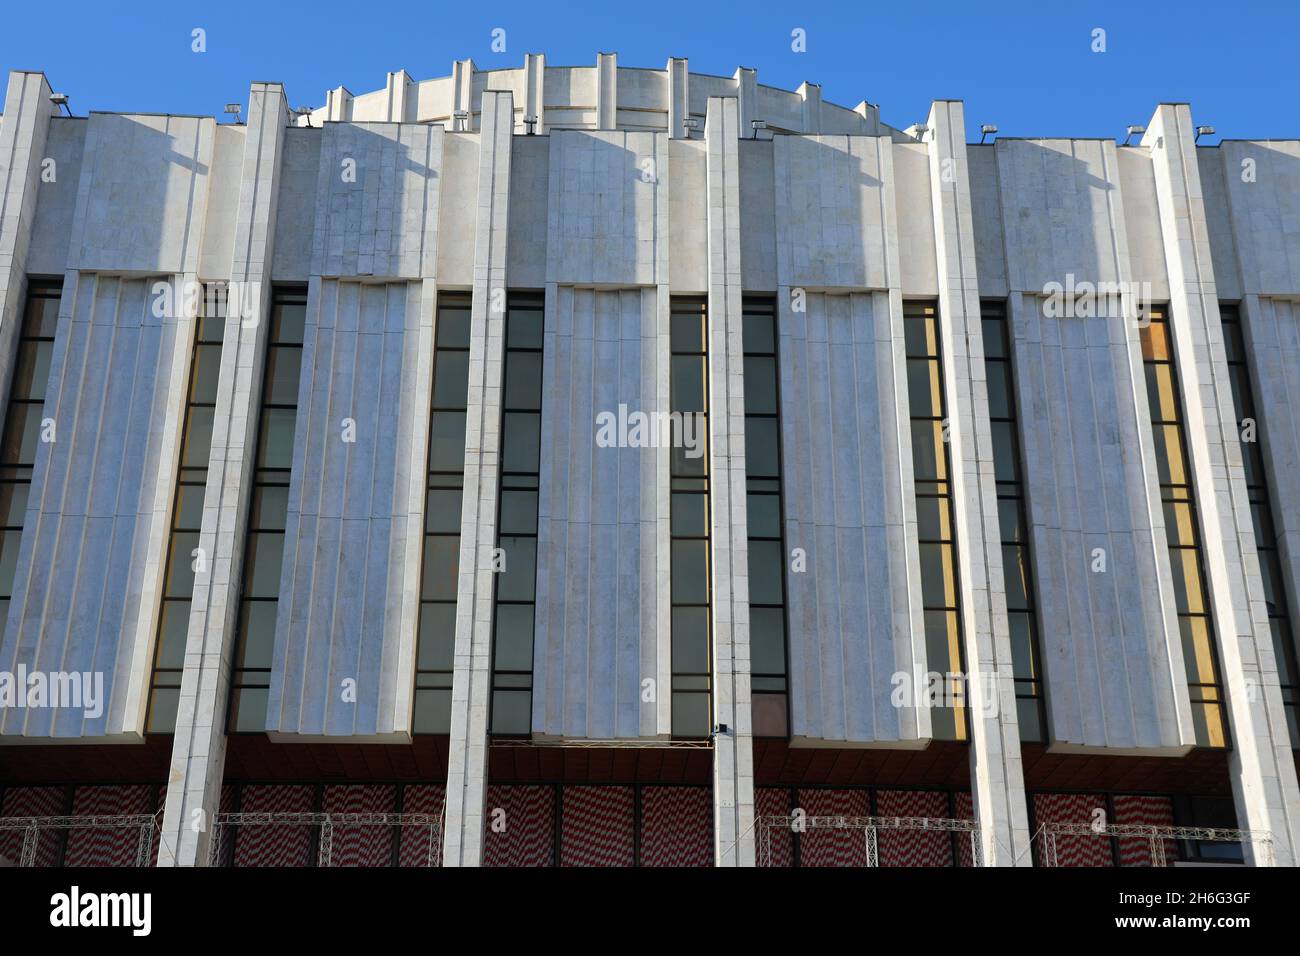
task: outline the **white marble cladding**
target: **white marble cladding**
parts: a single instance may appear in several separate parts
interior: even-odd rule
[[[0,708],[0,733],[49,738],[137,737],[142,731],[178,450],[193,321],[154,315],[151,280],[69,273],[65,281],[44,413],[52,440],[39,442],[6,630],[0,648],[0,669],[102,674],[104,693],[102,713],[94,715],[79,708]]]
[[[216,124],[213,118],[92,113],[88,120],[75,212],[77,224],[68,256],[67,269],[166,274],[197,272],[204,218],[209,208],[208,188],[211,171]]]
[[[669,164],[668,136],[661,134],[613,130],[607,131],[555,131],[550,137],[548,227],[550,246],[549,279],[560,284],[651,285],[663,280],[659,268],[667,262],[660,246],[667,238]]]
[[[630,412],[668,411],[668,313],[655,289],[598,291],[558,287],[553,310],[546,315],[541,445],[545,449],[540,478],[534,666],[533,731],[542,736],[603,739],[667,736],[671,731],[668,693],[643,703],[642,682],[648,678],[664,689],[670,685],[668,447],[603,447],[597,444],[597,415],[607,412],[618,418],[621,404]]]
[[[786,296],[780,304],[780,381],[786,547],[807,553],[807,572],[787,574],[792,735],[800,740],[918,747],[929,735],[928,710],[894,707],[890,699],[895,673],[918,676],[927,672],[924,634],[901,314],[891,307],[888,293],[843,295],[809,294],[806,313],[793,311]]]
[[[853,136],[780,136],[774,140],[776,256],[780,283],[794,287],[871,289],[886,289],[890,283],[889,244],[897,239],[893,193],[893,157],[889,138]]]
[[[317,182],[312,272],[324,276],[363,276],[417,278],[436,274],[439,200],[442,177],[443,127],[385,123],[331,123],[324,128]]]
[[[267,724],[272,735],[385,737],[409,735],[419,587],[432,343],[432,302],[422,302],[421,283],[366,284],[322,279],[309,296]]]
[[[491,622],[491,579],[475,550],[494,543],[501,317],[487,310],[497,289],[546,289],[551,321],[561,292],[662,306],[668,294],[711,294],[720,336],[733,335],[740,292],[777,293],[787,334],[790,290],[835,296],[853,315],[898,316],[902,298],[950,295],[959,256],[962,297],[1009,298],[1035,559],[1054,745],[1147,753],[1180,753],[1189,740],[1140,364],[1131,328],[1043,319],[1038,300],[1049,282],[1149,282],[1152,297],[1170,300],[1180,364],[1212,362],[1183,383],[1197,393],[1186,427],[1202,432],[1225,401],[1211,301],[1240,300],[1293,612],[1300,569],[1300,433],[1292,422],[1300,278],[1300,142],[1235,141],[1184,150],[1174,176],[1158,137],[1132,147],[1091,139],[1006,140],[966,148],[971,226],[936,244],[949,203],[934,144],[884,127],[870,104],[851,111],[823,102],[815,85],[775,91],[744,67],[728,78],[691,74],[681,59],[657,70],[554,66],[531,54],[521,69],[482,71],[461,60],[448,78],[416,81],[398,70],[374,93],[333,92],[326,127],[320,113],[292,127],[277,85],[272,111],[253,110],[263,85],[254,84],[247,128],[202,117],[94,114],[87,118],[54,117],[40,74],[12,73],[0,133],[0,353],[10,355],[27,276],[67,276],[49,409],[57,409],[60,452],[42,449],[33,490],[48,495],[58,460],[92,478],[113,459],[63,418],[102,385],[140,400],[102,410],[114,442],[160,443],[136,481],[103,478],[120,492],[112,514],[144,542],[102,593],[124,595],[120,619],[93,650],[117,670],[106,725],[27,729],[97,737],[138,728],[152,624],[166,523],[184,367],[144,320],[129,320],[135,287],[151,276],[258,281],[264,314],[271,281],[313,285],[318,307],[328,280],[389,282],[428,309],[436,289],[475,290],[477,369],[472,384],[461,611],[449,784],[448,860],[472,862],[479,858]],[[224,690],[238,589],[263,336],[253,326],[228,339],[212,466],[216,562],[211,583],[196,586],[190,659],[204,664],[188,670],[180,717],[200,729],[177,737],[172,774],[203,765],[183,789],[209,809],[220,781]],[[1210,502],[1201,488],[1221,488],[1215,437],[1192,436],[1202,516],[1235,516],[1203,523],[1216,610],[1235,609],[1234,636],[1261,620],[1253,587],[1222,599],[1220,581],[1253,580],[1252,539],[1236,497]],[[67,591],[63,567],[103,570],[103,549],[41,557],[56,526],[61,549],[89,518],[48,499],[27,524],[14,601],[29,599],[36,559],[76,614],[87,577]],[[73,319],[112,297],[117,331],[167,356],[138,375],[118,352],[90,350],[77,383],[58,366],[100,332]],[[745,712],[742,516],[733,505],[725,542],[734,623],[735,713]],[[787,503],[819,468],[837,475],[841,464],[808,446],[807,459],[787,463]],[[950,394],[979,393],[978,375],[944,344]],[[73,646],[73,624],[52,597],[42,639]],[[1270,745],[1265,727],[1233,725],[1238,753],[1259,754]],[[1110,549],[1104,583],[1078,564],[1093,542]],[[1223,654],[1229,699],[1254,664]],[[743,729],[736,717],[735,759],[736,805],[744,804]],[[105,492],[67,476],[68,501],[100,502]],[[730,425],[724,464],[732,482],[744,452]],[[704,141],[709,99],[725,104],[726,124]],[[1262,778],[1237,762],[1228,771],[1244,794]],[[845,731],[798,726],[808,742],[843,739]],[[165,376],[175,384],[147,416],[143,401]],[[8,662],[27,636],[11,627],[1,646]],[[904,504],[911,455],[895,453]],[[399,464],[375,461],[372,472],[399,483]],[[321,387],[335,396],[337,367],[320,367]],[[792,682],[795,708],[821,706]],[[524,137],[524,117],[537,116],[537,137]],[[867,693],[851,684],[845,692],[860,708]],[[411,409],[427,396],[427,385],[414,385]],[[1240,528],[1237,543],[1220,540],[1226,526]],[[1289,801],[1294,777],[1274,789]],[[185,829],[178,808],[170,833]],[[451,113],[469,113],[463,132]],[[980,435],[980,401],[970,411]]]
[[[1039,298],[1014,296],[1011,311],[1018,409],[1023,451],[1023,477],[1031,535],[1049,713],[1055,742],[1076,747],[1177,750],[1193,744],[1187,689],[1151,435],[1151,425],[1135,322],[1117,317],[1045,317]]]

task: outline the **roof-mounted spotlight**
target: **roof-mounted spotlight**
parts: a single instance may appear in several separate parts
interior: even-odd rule
[[[237,125],[241,123],[240,117],[243,106],[239,103],[227,103],[224,108],[224,112],[233,116],[232,122]]]
[[[994,135],[998,132],[998,126],[991,124],[983,124],[980,129],[981,131],[981,138],[980,143],[984,144],[987,136]]]
[[[69,98],[67,94],[63,93],[52,93],[49,98],[51,103],[57,107],[62,107],[68,116],[72,116],[69,105]]]
[[[1140,136],[1146,132],[1146,127],[1141,125],[1129,125],[1126,129],[1127,136],[1121,145],[1126,146],[1130,145],[1130,140],[1135,136]]]
[[[526,135],[535,135],[535,132],[538,121],[538,117],[531,115],[527,115],[522,119],[526,129]]]
[[[768,123],[764,120],[758,119],[754,119],[750,121],[753,132],[752,138],[757,139],[759,132],[768,128]]]
[[[1199,141],[1202,135],[1212,136],[1216,134],[1216,131],[1214,127],[1206,125],[1196,126],[1194,141]]]
[[[689,138],[692,132],[698,130],[700,127],[700,120],[695,117],[684,117],[682,123],[683,126],[686,131],[687,138]]]
[[[911,126],[905,132],[919,141],[924,140],[925,135],[929,132],[929,127],[923,124],[918,123]]]
[[[298,126],[311,127],[311,116],[314,111],[312,107],[308,106],[301,106],[291,109],[291,113],[298,119]]]
[[[467,131],[468,125],[469,114],[467,110],[455,110],[453,114],[457,131]]]

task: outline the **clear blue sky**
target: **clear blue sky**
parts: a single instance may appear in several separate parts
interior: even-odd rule
[[[68,92],[75,113],[99,110],[218,114],[226,102],[246,101],[250,80],[282,80],[292,105],[322,105],[326,88],[343,85],[358,94],[383,87],[386,71],[404,68],[417,79],[446,75],[454,58],[471,57],[482,68],[520,65],[525,52],[544,52],[553,65],[590,65],[598,51],[617,51],[622,65],[662,67],[669,56],[687,56],[693,70],[730,76],[739,64],[758,68],[759,82],[792,89],[805,79],[822,84],[824,99],[851,107],[863,99],[881,104],[883,120],[900,128],[924,119],[933,98],[964,98],[973,137],[982,122],[996,123],[1003,135],[1122,136],[1125,124],[1146,122],[1158,101],[1191,101],[1197,123],[1213,125],[1226,138],[1300,138],[1300,0],[1026,0],[1022,2],[921,2],[906,0],[807,3],[616,0],[597,2],[375,2],[324,0],[318,2],[151,0],[128,2],[61,0],[57,3],[7,2],[0,42],[0,68],[43,70],[57,91]],[[207,52],[191,52],[191,30],[206,29]],[[791,52],[791,30],[806,30],[807,52]],[[493,53],[491,30],[506,29],[506,52]],[[1091,52],[1093,29],[1106,30],[1106,53]]]

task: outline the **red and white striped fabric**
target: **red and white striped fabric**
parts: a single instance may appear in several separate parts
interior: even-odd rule
[[[1174,826],[1173,801],[1166,797],[1127,795],[1116,795],[1114,799],[1115,823],[1119,825],[1141,825]],[[1148,867],[1153,865],[1150,839],[1143,837],[1123,837],[1118,839],[1120,866]],[[1164,847],[1166,863],[1171,863],[1178,858],[1178,846],[1175,841],[1165,840]]]
[[[332,831],[331,866],[359,866],[363,867],[388,866],[392,864],[393,827],[384,825],[335,826]],[[328,813],[393,813],[395,807],[396,787],[384,785],[338,785],[324,787],[322,810]]]
[[[234,865],[240,867],[309,866],[314,855],[314,827],[307,825],[283,824],[240,824],[235,838]],[[313,787],[306,785],[252,785],[241,788],[239,809],[241,813],[308,813],[313,811]]]
[[[52,787],[6,787],[0,797],[0,816],[8,817],[57,816],[65,814],[66,788]],[[35,862],[37,866],[54,866],[58,863],[59,833],[53,830],[42,830],[38,834]],[[20,862],[24,835],[23,830],[2,830],[0,834],[0,860],[17,867]]]
[[[1039,793],[1033,795],[1036,824],[1052,823],[1091,824],[1094,819],[1094,812],[1097,808],[1106,809],[1105,796],[1082,794],[1053,794]],[[1057,865],[1063,867],[1108,867],[1114,865],[1110,837],[1083,835],[1055,835]],[[1044,838],[1039,836],[1040,854]]]
[[[610,867],[634,865],[633,794],[631,787],[605,786],[576,786],[563,788],[561,812],[561,865],[579,867]]]
[[[641,825],[640,864],[649,867],[710,867],[714,861],[713,836],[713,808],[711,788],[705,787],[646,786],[641,790]]]
[[[954,815],[956,819],[967,820],[974,820],[975,816],[971,792],[962,791],[955,794],[954,807]],[[959,854],[958,866],[963,867],[974,867],[974,857],[971,842],[971,835],[964,832],[958,840]]]
[[[759,843],[756,849],[758,865],[777,868],[793,866],[793,833],[786,827],[765,827],[756,830],[756,839]],[[791,791],[784,788],[756,788],[755,793],[756,817],[788,817],[791,809]],[[768,846],[762,845],[765,840]]]
[[[402,789],[402,812],[412,814],[426,814],[442,820],[445,800],[445,785],[408,785]],[[431,836],[427,826],[402,826],[399,856],[400,865],[404,867],[428,867]],[[440,827],[433,839],[437,841],[433,854],[432,865],[440,867],[442,863]]]
[[[490,785],[487,789],[484,842],[484,865],[492,867],[547,867],[552,865],[554,857],[554,788],[549,786],[519,785]]]
[[[884,830],[878,831],[878,862],[881,867],[948,867],[952,865],[952,835],[946,831]],[[948,793],[941,791],[916,791],[882,790],[877,792],[877,817],[921,817],[944,818],[949,816]]]
[[[810,825],[800,837],[800,866],[815,867],[861,867],[867,865],[866,842],[866,830],[857,827],[843,828],[815,828]],[[803,789],[798,792],[798,807],[804,810],[809,818],[835,816],[864,817],[869,815],[869,800],[867,790],[827,790]]]
[[[72,828],[68,830],[64,866],[90,866],[131,867],[137,865],[141,831],[134,827],[115,827],[102,829]],[[154,788],[149,785],[132,785],[128,786],[89,786],[77,788],[74,794],[73,815],[84,816],[150,814],[154,812]]]

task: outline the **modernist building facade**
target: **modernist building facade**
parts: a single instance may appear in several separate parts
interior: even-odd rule
[[[11,73],[0,128],[0,485],[0,855],[22,863],[526,865],[1134,865],[1225,859],[1294,866],[1300,847],[1296,649],[1300,524],[1300,140],[1198,144],[1189,106],[1160,104],[1133,141],[1043,138],[967,143],[962,102],[941,101],[906,131],[883,124],[876,105],[834,106],[809,82],[792,92],[687,69],[628,69],[602,53],[594,67],[454,65],[450,77],[418,82],[399,70],[374,94],[332,90],[323,109],[293,112],[279,83],[253,83],[244,122],[155,114],[60,115],[43,74]]]

